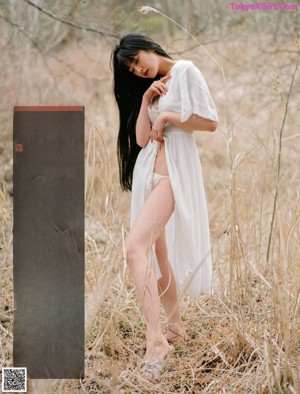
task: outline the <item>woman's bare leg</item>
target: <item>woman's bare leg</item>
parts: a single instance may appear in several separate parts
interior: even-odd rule
[[[176,284],[173,272],[168,259],[166,242],[165,235],[165,230],[163,230],[161,234],[157,240],[155,244],[155,249],[157,258],[162,276],[158,282],[158,288],[161,300],[168,320],[169,328],[166,334],[166,338],[170,341],[181,339],[184,339],[186,336],[186,332],[183,324],[181,318],[178,301],[177,295]]]
[[[147,328],[147,348],[145,357],[145,361],[155,358],[163,359],[170,350],[168,343],[162,332],[160,321],[160,301],[157,283],[154,273],[148,262],[148,254],[153,243],[157,240],[174,210],[174,200],[173,193],[169,178],[162,178],[146,200],[131,229],[125,242],[125,255],[135,283],[138,300],[143,310]]]

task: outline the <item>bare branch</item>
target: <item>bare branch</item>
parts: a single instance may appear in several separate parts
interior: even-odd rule
[[[17,24],[12,21],[8,18],[1,14],[0,15],[0,19],[2,19],[8,23],[10,25],[16,28],[19,32],[20,33],[24,35],[26,39],[28,39],[32,45],[40,54],[44,63],[45,67],[48,71],[52,78],[55,86],[58,91],[59,91],[56,77],[55,76],[52,72],[48,64],[47,58],[46,57],[44,48],[39,45],[39,43],[32,39],[28,33]],[[75,69],[71,65],[67,63],[63,60],[57,57],[55,54],[51,53],[47,53],[47,57],[48,56],[54,59],[58,62],[64,65],[66,69],[70,70],[70,71],[79,76],[83,79],[87,81],[91,79],[89,78],[88,78],[84,75]],[[85,56],[87,56],[86,53]]]
[[[65,19],[60,17],[41,7],[33,3],[29,0],[23,0],[27,3],[41,12],[50,17],[60,22],[68,25],[73,27],[77,29],[91,32],[99,34],[103,36],[108,36],[116,38],[120,38],[120,36],[113,33],[107,32],[93,28],[88,26],[84,26],[76,23],[70,20]]]
[[[27,32],[21,28],[20,27],[17,23],[13,22],[12,20],[1,14],[0,15],[0,19],[2,19],[8,23],[10,25],[14,27],[28,39],[34,47],[36,47],[42,54],[42,51],[37,42],[33,40]]]
[[[24,35],[25,38],[29,40],[33,47],[40,53],[41,57],[41,58],[53,81],[55,87],[57,91],[61,94],[61,93],[58,86],[57,79],[53,73],[52,72],[49,66],[43,50],[39,44],[30,37],[30,35],[17,24],[12,21],[8,18],[0,14],[0,19],[2,19],[8,23],[10,25],[16,28],[20,33]],[[56,56],[52,54],[48,55],[52,57],[56,60],[58,60]]]

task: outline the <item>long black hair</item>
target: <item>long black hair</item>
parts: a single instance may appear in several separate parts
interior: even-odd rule
[[[141,50],[147,51],[154,50],[158,55],[171,58],[161,47],[150,38],[138,33],[133,33],[123,37],[111,54],[111,60],[114,76],[114,94],[119,110],[120,123],[117,144],[117,153],[119,168],[119,173],[121,188],[125,191],[130,191],[132,186],[132,178],[133,170],[138,154],[141,149],[136,142],[136,122],[139,112],[143,95],[155,79],[160,79],[159,74],[153,79],[139,77],[130,72],[128,64],[132,63],[135,55]]]

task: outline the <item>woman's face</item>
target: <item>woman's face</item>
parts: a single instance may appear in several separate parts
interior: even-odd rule
[[[144,78],[154,78],[157,76],[159,67],[159,56],[153,51],[147,51],[141,50],[133,57],[134,61],[129,64],[129,72],[133,72],[136,76]]]

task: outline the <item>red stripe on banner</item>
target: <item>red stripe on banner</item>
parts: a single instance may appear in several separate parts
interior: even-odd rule
[[[14,109],[14,111],[32,111],[30,112],[39,111],[83,111],[84,106],[15,106]]]

